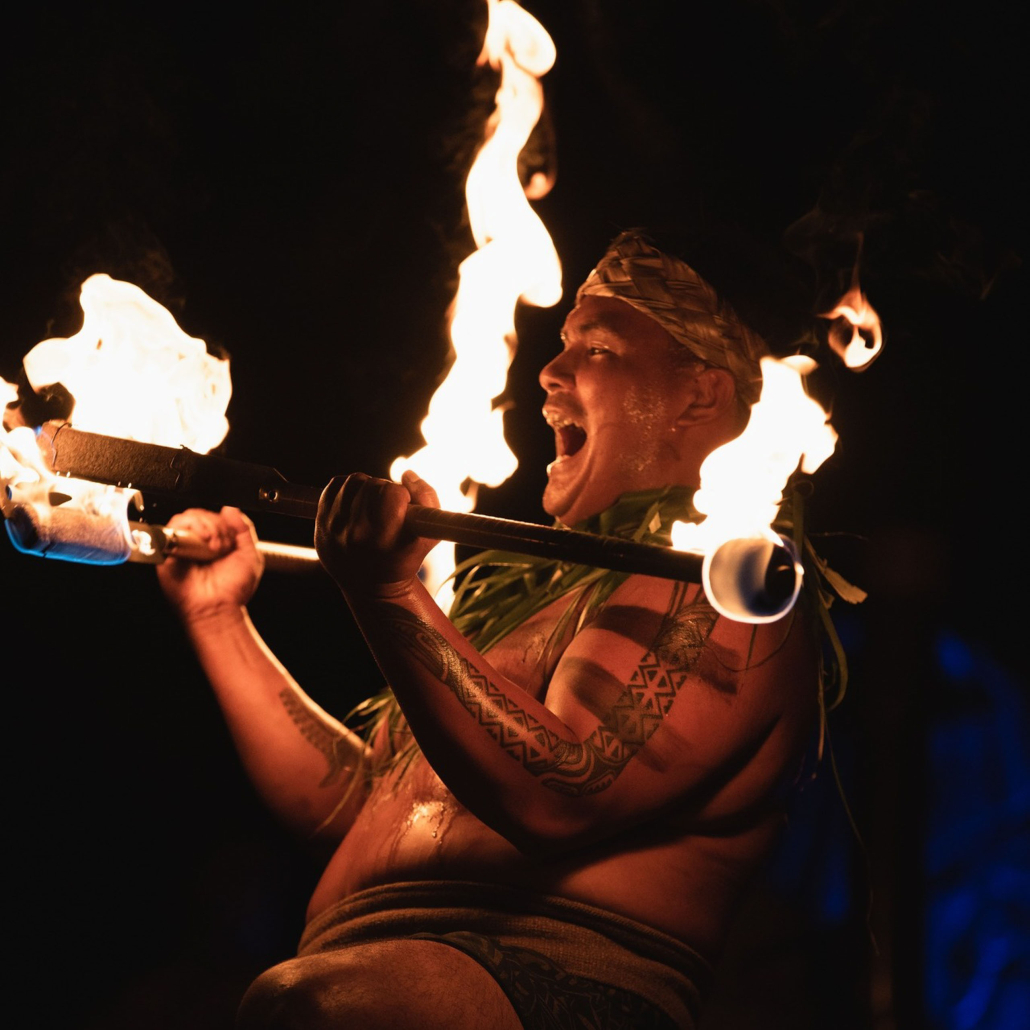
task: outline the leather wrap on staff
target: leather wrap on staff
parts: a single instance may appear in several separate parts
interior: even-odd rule
[[[315,519],[321,489],[290,483],[274,468],[176,448],[128,440],[77,430],[70,423],[48,422],[41,427],[37,440],[45,460],[54,473],[116,486],[132,486],[143,493],[187,497],[194,505],[216,509],[228,505],[251,511],[270,511],[302,518]]]

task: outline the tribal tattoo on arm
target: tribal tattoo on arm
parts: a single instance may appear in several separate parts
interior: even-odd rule
[[[627,685],[590,736],[583,742],[568,741],[551,731],[475,667],[438,632],[402,606],[384,602],[386,621],[401,644],[455,695],[465,709],[505,752],[552,790],[570,796],[584,796],[606,790],[662,724],[690,672],[695,669],[718,617],[701,590],[690,603],[684,603],[686,586],[677,583],[653,643],[640,660]]]
[[[341,731],[335,730],[317,718],[296,696],[291,690],[285,688],[278,693],[282,704],[304,738],[325,757],[328,764],[328,770],[318,787],[329,786],[335,784],[352,771],[352,765],[348,762],[350,749],[346,735]]]

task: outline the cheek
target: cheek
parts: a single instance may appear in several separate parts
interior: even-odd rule
[[[620,396],[624,424],[644,434],[657,435],[674,424],[675,419],[670,409],[669,399],[661,386],[636,382],[628,384]]]
[[[672,423],[662,391],[652,387],[634,384],[628,387],[622,397],[623,425],[626,431],[618,454],[621,467],[639,473],[659,461],[660,450],[666,431]]]
[[[651,392],[636,385],[630,385],[622,396],[622,402],[624,419],[632,425],[644,427],[650,424],[654,417],[654,399]]]

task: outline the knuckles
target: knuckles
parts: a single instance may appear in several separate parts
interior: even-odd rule
[[[358,473],[344,477],[335,477],[325,488],[319,502],[315,533],[315,547],[325,566],[341,582],[394,582],[416,575],[424,555],[420,550],[422,543],[407,531],[404,524],[405,513],[411,501],[411,494],[406,486]]]
[[[369,540],[387,540],[396,535],[409,501],[409,495],[404,487],[385,480],[371,478],[363,474],[355,473],[345,477],[335,477],[324,490],[319,503],[316,526],[317,534],[327,541],[330,537],[344,544],[351,544]]]

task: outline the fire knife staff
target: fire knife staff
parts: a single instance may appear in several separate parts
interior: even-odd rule
[[[802,569],[792,543],[784,537],[729,541],[708,556],[562,528],[411,505],[405,521],[414,534],[484,549],[496,549],[614,570],[704,584],[712,599],[739,621],[756,622],[777,619],[792,609],[801,585]],[[272,467],[77,430],[68,422],[46,422],[37,437],[45,461],[55,476],[126,488],[134,493],[170,496],[208,507],[230,505],[252,511],[274,512],[314,520],[322,488],[291,483]],[[108,564],[130,561],[159,563],[172,555],[202,561],[214,557],[201,540],[184,533],[140,522],[131,524],[127,534],[119,522],[67,506],[57,489],[51,489],[49,504],[7,503],[4,511],[8,533],[17,548],[29,554]],[[272,567],[314,567],[318,561],[312,549],[262,541],[260,546]]]

